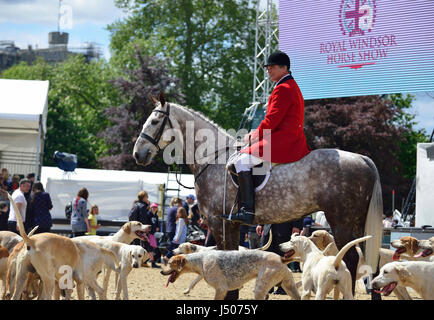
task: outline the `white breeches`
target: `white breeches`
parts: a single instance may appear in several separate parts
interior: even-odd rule
[[[241,153],[234,164],[237,173],[244,171],[249,171],[255,166],[265,161],[250,154],[245,153]]]

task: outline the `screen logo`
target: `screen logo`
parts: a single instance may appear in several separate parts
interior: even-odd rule
[[[348,68],[356,70],[365,66],[374,65],[378,62],[387,58],[391,49],[397,46],[396,36],[392,33],[386,33],[382,34],[380,30],[373,31],[377,12],[376,0],[341,0],[339,12],[339,21],[342,34],[336,35],[336,39],[332,39],[320,43],[320,54],[324,56],[327,65],[334,65],[339,68]]]
[[[351,37],[360,35],[361,36],[365,35],[366,32],[370,32],[373,28],[375,20],[376,14],[376,5],[375,0],[342,0],[340,9],[339,18],[340,25],[342,33]]]

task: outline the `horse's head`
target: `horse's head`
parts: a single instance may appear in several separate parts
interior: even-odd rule
[[[169,129],[173,128],[173,123],[170,117],[170,104],[166,102],[164,95],[161,91],[158,100],[149,95],[155,106],[153,111],[144,124],[140,135],[136,141],[133,152],[133,155],[137,164],[146,166],[150,164],[153,158],[157,155],[160,150],[164,149],[167,145],[171,143],[173,136],[167,138],[164,133]]]

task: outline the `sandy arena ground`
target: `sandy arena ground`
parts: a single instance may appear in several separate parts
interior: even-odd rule
[[[184,274],[174,283],[172,283],[166,288],[167,277],[160,274],[161,269],[147,268],[142,268],[138,269],[133,269],[128,278],[129,300],[213,300],[214,296],[214,289],[209,286],[204,280],[200,281],[192,291],[187,296],[182,293],[189,285],[192,280],[196,278],[196,274]],[[254,292],[255,279],[248,282],[240,291],[240,300],[250,300],[254,299]],[[366,294],[364,287],[358,286],[356,289],[356,300],[371,300],[370,295]],[[109,286],[108,299],[115,299],[114,288],[114,276],[112,272]],[[291,298],[286,295],[270,295],[269,300],[288,300]],[[420,299],[416,293],[412,289],[408,289],[413,299]],[[389,297],[381,297],[385,300],[397,300],[396,296],[392,293]],[[293,273],[296,282],[301,280],[301,273]],[[333,299],[333,292],[329,294],[328,299]],[[99,284],[103,281],[100,275]],[[74,292],[73,298],[77,298]]]

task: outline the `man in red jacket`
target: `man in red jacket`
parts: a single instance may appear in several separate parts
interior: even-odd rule
[[[276,51],[269,56],[266,66],[269,77],[276,85],[269,98],[266,115],[256,130],[245,136],[244,141],[250,145],[241,150],[242,154],[235,163],[235,168],[237,172],[240,192],[240,211],[232,215],[231,220],[249,225],[253,224],[254,214],[254,189],[251,168],[263,162],[286,163],[298,161],[311,151],[307,144],[303,129],[304,115],[304,100],[300,90],[290,71],[290,59],[284,52]],[[222,218],[228,219],[228,215],[223,215]]]

